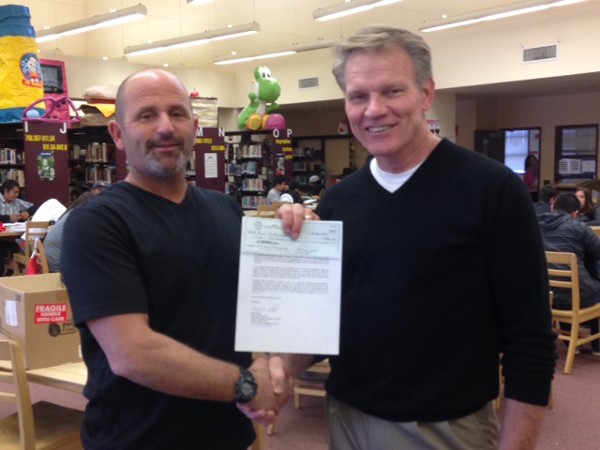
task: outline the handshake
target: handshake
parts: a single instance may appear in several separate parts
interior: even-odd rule
[[[243,404],[237,403],[238,409],[250,419],[259,423],[263,426],[267,426],[275,422],[278,413],[289,397],[292,391],[294,378],[298,376],[305,370],[313,364],[313,355],[291,355],[273,354],[258,357],[248,369],[253,375],[257,384],[257,394],[250,402]]]

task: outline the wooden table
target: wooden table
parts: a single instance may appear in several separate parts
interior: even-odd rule
[[[26,370],[28,381],[36,383],[75,392],[81,393],[86,382],[87,378],[87,369],[83,361],[75,363],[71,363],[45,368]]]
[[[23,232],[3,231],[5,232],[0,232],[0,240],[5,241],[13,241],[23,235],[24,231]]]
[[[87,378],[87,369],[83,361],[44,368],[26,370],[28,381],[48,386],[62,389],[74,392],[81,393],[86,382]],[[0,370],[4,369],[6,370],[10,368],[10,361],[0,361]]]

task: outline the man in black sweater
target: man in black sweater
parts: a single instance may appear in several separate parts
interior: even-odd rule
[[[316,213],[324,220],[343,220],[344,232],[340,355],[330,357],[332,371],[326,384],[331,449],[534,449],[549,394],[556,359],[555,336],[551,328],[545,255],[531,199],[521,180],[505,166],[430,133],[425,114],[432,106],[435,91],[429,48],[422,38],[405,30],[387,26],[371,26],[342,41],[335,49],[334,74],[345,95],[345,111],[354,135],[374,157],[369,164],[325,191]],[[271,370],[282,369],[293,376],[314,358],[273,356]],[[499,391],[498,364],[502,364],[505,400],[501,430],[492,404]]]

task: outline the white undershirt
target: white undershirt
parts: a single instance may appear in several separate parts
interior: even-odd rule
[[[383,188],[392,193],[399,189],[414,173],[420,166],[422,162],[416,166],[406,171],[398,173],[391,173],[383,171],[378,165],[376,159],[372,158],[370,165],[370,171],[375,179]]]

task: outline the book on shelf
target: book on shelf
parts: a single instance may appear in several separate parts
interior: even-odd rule
[[[10,168],[12,169],[4,169],[0,170],[0,183],[10,179],[14,180],[18,182],[20,187],[25,187],[25,170]]]
[[[17,149],[13,148],[4,148],[0,150],[0,164],[22,164],[22,152],[17,151]]]

